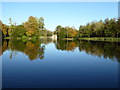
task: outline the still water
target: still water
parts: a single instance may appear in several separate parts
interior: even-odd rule
[[[39,39],[41,40],[33,40],[29,41],[21,40],[3,40],[2,47],[2,54],[1,52],[2,57],[3,69],[2,67],[3,77],[3,88],[117,88],[118,86],[118,64],[120,61],[120,43],[103,42],[83,41],[65,41],[63,40],[53,41],[50,39],[43,39],[45,40]]]

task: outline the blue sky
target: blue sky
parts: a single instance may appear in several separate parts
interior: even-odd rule
[[[9,24],[9,18],[12,18],[13,22],[17,22],[15,23],[20,24],[23,22],[27,21],[29,16],[34,16],[39,18],[40,17],[44,17],[45,21],[45,27],[49,30],[54,31],[56,26],[59,25],[65,26],[69,26],[74,27],[78,29],[80,25],[84,25],[89,22],[95,21],[99,21],[100,19],[104,20],[106,18],[117,18],[118,16],[118,3],[116,2],[3,2],[2,5],[2,19],[3,23],[10,25]]]

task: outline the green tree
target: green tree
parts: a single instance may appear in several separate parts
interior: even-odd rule
[[[97,22],[93,22],[89,23],[88,24],[83,26],[81,25],[79,28],[78,35],[77,33],[77,38],[80,37],[119,37],[119,35],[120,31],[119,33],[120,29],[119,31],[120,25],[120,20],[118,19],[119,20],[114,19],[114,18],[109,20],[108,18],[104,20],[104,22],[101,20]]]
[[[20,37],[20,38],[25,35],[26,29],[25,30],[24,26],[20,25],[18,27],[17,25],[11,34],[12,39],[13,38],[17,38]]]
[[[55,34],[57,34],[57,37],[60,37],[60,30],[62,29],[61,25],[59,25],[56,27]]]
[[[13,25],[12,18],[9,18],[9,22],[10,26],[9,25],[8,35],[10,36],[15,27],[15,25]]]
[[[59,38],[66,38],[67,36],[67,30],[66,29],[62,27],[59,34]]]
[[[120,17],[117,22],[117,28],[116,37],[120,37]]]
[[[44,22],[44,18],[42,17],[41,16],[38,20],[38,28],[39,30],[43,30],[44,28],[44,24],[45,26]]]

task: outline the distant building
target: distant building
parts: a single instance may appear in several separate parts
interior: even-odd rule
[[[54,40],[57,40],[57,35],[53,35],[50,37]]]

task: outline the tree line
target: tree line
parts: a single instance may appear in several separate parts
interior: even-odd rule
[[[41,36],[48,37],[46,36],[51,36],[52,34],[52,32],[48,30],[43,26],[45,26],[44,22],[44,18],[42,17],[39,18],[31,16],[27,19],[29,20],[25,22],[20,25],[16,25],[16,23],[13,23],[11,18],[9,19],[9,23],[10,25],[9,26],[2,23],[2,21],[0,21],[0,30],[2,33],[2,37],[18,38],[24,38],[22,39],[30,37],[33,38],[37,38]]]
[[[120,19],[114,19],[116,18],[111,19],[107,19],[109,18],[105,19],[104,21],[101,20],[97,22],[92,22],[88,23],[85,25],[80,25],[79,30],[74,29],[76,28],[70,27],[72,28],[68,27],[63,27],[59,25],[57,26],[55,32],[53,33],[57,34],[58,38],[76,38],[87,37],[91,38],[89,37],[120,37]]]
[[[111,19],[108,19],[108,18],[103,21],[101,19],[100,21],[87,23],[86,25],[80,25],[79,30],[78,30],[73,27],[63,27],[60,25],[57,26],[54,32],[50,31],[45,28],[44,19],[43,17],[38,18],[36,17],[31,16],[27,19],[29,20],[25,22],[20,25],[16,25],[14,22],[14,25],[11,18],[9,19],[9,23],[10,25],[9,26],[2,23],[2,21],[0,21],[0,31],[2,32],[2,36],[5,37],[18,38],[22,38],[24,39],[29,37],[33,38],[37,38],[41,36],[48,37],[48,36],[52,36],[53,34],[57,35],[58,40],[59,39],[68,38],[76,38],[76,39],[84,37],[90,38],[93,37],[120,37],[120,18],[116,19],[115,18]]]
[[[59,25],[56,27],[56,31],[55,29],[54,34],[56,34],[58,38],[58,39],[65,38],[73,38],[77,36],[78,30],[73,27],[68,27],[70,26],[66,27],[61,27],[63,26]]]
[[[114,19],[107,19],[109,18],[105,19],[104,21],[101,20],[97,22],[93,22],[89,23],[84,26],[81,25],[79,29],[78,36],[76,37],[120,37],[120,19],[117,19],[119,20],[112,18]]]

